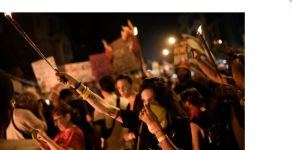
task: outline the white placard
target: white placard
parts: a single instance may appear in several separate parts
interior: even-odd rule
[[[55,76],[55,70],[52,68],[50,66],[44,59],[36,61],[31,64],[36,78],[39,85],[42,93],[50,92],[50,88],[54,87],[58,82]],[[57,67],[53,56],[46,58],[55,69],[57,69]]]

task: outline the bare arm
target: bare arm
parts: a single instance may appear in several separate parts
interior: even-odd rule
[[[143,71],[147,77],[153,77],[153,74],[148,71],[147,70],[147,66],[144,62],[142,67],[143,69]]]
[[[114,106],[110,105],[104,101],[101,97],[96,94],[92,92],[91,92],[86,100],[86,101],[98,111],[103,114],[107,115],[112,118],[113,118],[114,120],[117,115],[117,119],[116,120],[122,123],[123,123],[122,119],[118,113],[120,110],[120,109]],[[85,89],[85,86],[83,84],[78,87],[77,91],[80,95]],[[73,87],[74,89],[74,84]]]
[[[221,74],[221,78],[222,77],[224,83],[222,83],[222,81],[218,73],[215,68],[208,64],[202,61],[201,59],[197,60],[195,58],[195,61],[199,66],[204,73],[214,82],[221,84],[227,83],[226,76]]]
[[[200,150],[201,145],[200,144],[201,141],[203,137],[203,135],[202,135],[200,127],[196,124],[195,123],[191,123],[190,125],[192,134],[192,140],[193,150]]]

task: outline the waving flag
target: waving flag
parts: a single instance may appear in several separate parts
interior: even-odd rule
[[[186,34],[182,34],[182,37],[187,40],[187,42],[189,46],[190,47],[191,47],[200,51],[202,55],[206,56],[210,59],[208,55],[205,53],[207,53],[201,45],[201,43],[199,39],[200,38],[197,38],[193,36]],[[216,61],[216,60],[212,52],[211,53],[211,54],[214,60]]]

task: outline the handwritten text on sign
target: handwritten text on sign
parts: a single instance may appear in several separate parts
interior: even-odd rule
[[[58,82],[55,76],[55,70],[52,69],[46,61],[42,59],[43,60],[36,61],[31,64],[36,78],[39,85],[42,93],[50,92],[50,88],[52,88],[55,84],[59,83]],[[53,56],[49,57],[47,59],[54,68],[57,68],[55,61]]]
[[[100,54],[90,55],[89,58],[92,70],[93,75],[95,78],[96,82],[97,82],[103,77],[107,75],[112,75],[112,66],[109,59],[108,58],[105,54],[106,53],[102,53]]]

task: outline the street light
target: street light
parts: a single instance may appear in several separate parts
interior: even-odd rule
[[[168,55],[169,53],[170,52],[166,49],[164,49],[163,52],[164,55]]]
[[[173,38],[169,38],[169,42],[172,44],[175,43],[175,39]]]
[[[218,41],[219,44],[222,44],[222,40],[220,38]]]
[[[138,33],[137,27],[134,27],[134,35],[136,36]]]

